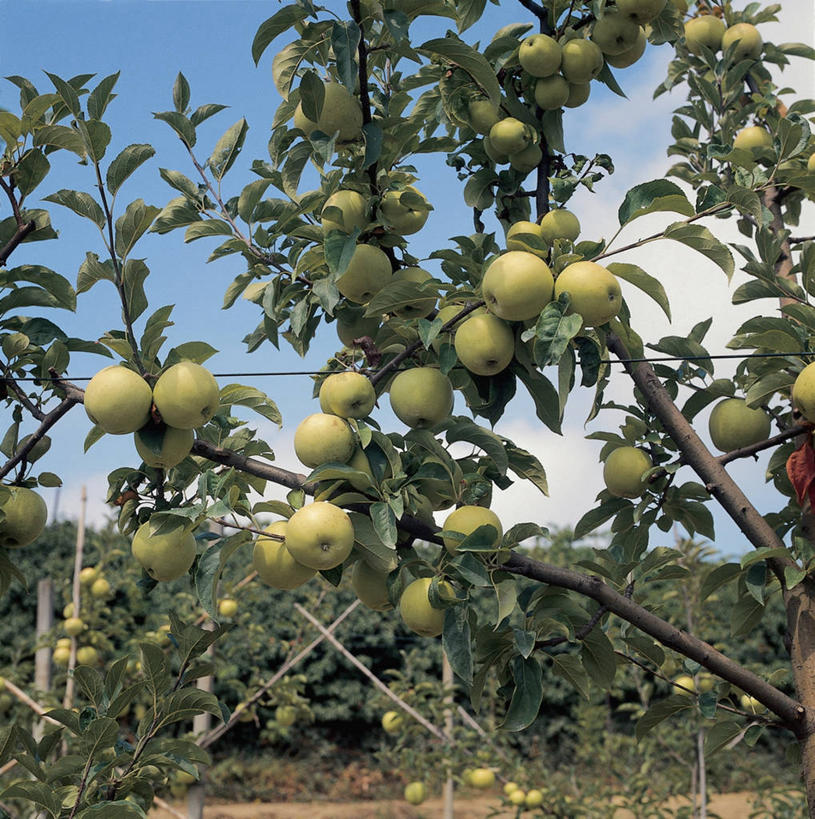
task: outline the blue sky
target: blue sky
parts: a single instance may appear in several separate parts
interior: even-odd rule
[[[179,69],[190,81],[193,106],[209,101],[231,106],[199,128],[198,158],[205,159],[220,134],[243,115],[250,126],[243,153],[226,179],[226,195],[236,194],[253,177],[247,170],[253,158],[265,158],[270,121],[279,100],[271,78],[271,48],[255,68],[249,48],[258,25],[278,8],[278,4],[237,0],[72,2],[24,2],[0,1],[0,15],[6,35],[0,57],[0,75],[26,75],[44,92],[52,89],[44,70],[66,77],[93,71],[99,78],[122,71],[107,117],[114,133],[107,160],[130,142],[149,142],[158,154],[128,181],[119,195],[119,207],[138,197],[160,207],[175,195],[158,176],[159,166],[194,176],[187,154],[167,125],[154,119],[151,112],[171,109],[171,86]],[[279,353],[268,343],[248,357],[240,340],[259,321],[258,307],[241,301],[227,313],[220,309],[225,287],[242,268],[239,258],[204,264],[214,243],[206,239],[184,246],[182,232],[143,239],[136,255],[145,258],[152,271],[146,287],[152,310],[163,304],[176,304],[169,344],[204,338],[221,351],[207,365],[216,372],[319,368],[336,346],[333,328],[325,328],[305,363],[284,347]],[[593,195],[581,191],[572,202],[587,238],[609,235],[621,197],[632,184],[661,176],[669,164],[664,152],[669,141],[670,111],[682,102],[678,95],[651,100],[651,91],[663,78],[671,49],[649,47],[641,63],[617,75],[630,98],[624,101],[594,82],[590,104],[567,113],[565,129],[568,149],[589,154],[599,151],[611,152],[618,172]],[[537,452],[546,467],[554,493],[550,501],[521,490],[498,498],[496,505],[506,524],[530,517],[530,503],[539,522],[573,523],[588,508],[600,484],[596,444],[583,440],[589,394],[576,395],[565,438],[560,440],[538,425],[527,399],[518,397],[498,430]],[[74,517],[80,484],[89,484],[91,519],[98,522],[105,513],[100,501],[107,471],[136,461],[130,440],[107,436],[83,456],[81,443],[91,424],[78,407],[54,430],[52,451],[40,465],[63,476],[60,513]],[[441,160],[419,166],[428,172],[417,184],[436,208],[425,229],[411,241],[411,251],[420,257],[445,244],[452,235],[472,232],[471,214],[461,204],[461,185]],[[86,251],[104,253],[96,230],[65,209],[51,205],[52,218],[61,235],[60,241],[22,246],[11,259],[12,263],[34,262],[49,265],[73,281]],[[291,456],[291,436],[298,420],[318,408],[311,401],[311,381],[305,377],[271,379],[223,379],[253,383],[277,400],[287,424],[283,432],[262,424],[265,438],[276,448],[280,465],[300,469]],[[715,280],[705,302],[728,304],[727,287],[714,272],[672,249],[673,270],[665,270],[666,287],[680,302],[672,329],[659,324],[649,306],[630,295],[653,339],[666,332],[676,333],[703,317],[687,299],[686,265],[693,264]],[[113,288],[102,283],[80,298],[76,315],[59,316],[67,332],[92,339],[119,325],[119,306]],[[66,154],[53,163],[54,170],[30,201],[64,187],[91,190],[90,172]],[[489,4],[483,19],[464,38],[488,40],[499,26],[530,18],[520,5],[504,3],[501,10]],[[801,39],[800,22],[808,12],[806,0],[784,2],[787,30],[778,40]],[[443,34],[453,21],[426,17],[413,31],[416,41]],[[89,375],[109,361],[96,358],[77,359],[71,366],[72,376]],[[15,110],[16,88],[0,81],[0,105]],[[386,429],[400,429],[384,402],[376,416]],[[753,468],[747,482],[759,489],[762,475]],[[601,426],[610,427],[618,420],[610,415]],[[665,255],[647,257],[665,266]],[[345,3],[324,4],[340,12]]]

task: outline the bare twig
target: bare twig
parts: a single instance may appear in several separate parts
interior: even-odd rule
[[[774,447],[788,440],[813,429],[811,424],[798,424],[782,432],[763,441],[725,453],[716,459],[720,464],[724,465],[738,459],[743,458],[750,457],[766,449]]]

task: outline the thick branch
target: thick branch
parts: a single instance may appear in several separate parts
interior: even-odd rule
[[[618,592],[598,578],[580,574],[569,569],[548,565],[515,553],[502,566],[507,570],[540,582],[571,590],[596,601],[608,610],[669,647],[690,658],[725,680],[751,694],[794,730],[803,724],[806,712],[800,704],[759,677],[728,658],[705,642],[680,630]]]
[[[363,118],[363,125],[370,123],[372,118],[368,81],[367,47],[365,39],[365,31],[362,19],[361,0],[351,0],[352,15],[360,30],[360,38],[358,48],[358,66],[359,92]],[[371,189],[375,194],[377,187],[377,163],[373,162],[367,169]]]
[[[0,251],[0,266],[4,266],[12,252],[16,249],[17,246],[23,242],[26,237],[36,229],[36,224],[33,220],[20,224],[14,234],[4,247]]]

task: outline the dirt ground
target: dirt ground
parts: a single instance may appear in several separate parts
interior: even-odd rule
[[[432,819],[442,819],[442,799],[430,799],[418,807],[412,807],[401,801],[357,802],[336,803],[324,802],[298,803],[259,803],[212,805],[205,808],[205,819]],[[748,816],[752,794],[748,793],[714,794],[709,803],[709,811],[724,819],[743,819]],[[496,805],[498,798],[497,793],[491,797],[481,797],[477,799],[457,799],[455,803],[455,815],[461,819],[484,819]],[[150,819],[178,819],[167,811],[155,809],[149,813]],[[629,819],[633,815],[620,810],[617,819]],[[186,816],[183,803],[177,803],[172,806]],[[514,812],[500,814],[501,819],[508,819],[515,816]]]

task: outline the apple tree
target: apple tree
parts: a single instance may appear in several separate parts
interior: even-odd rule
[[[269,116],[268,157],[253,160],[251,182],[230,174],[250,126],[240,118],[211,147],[200,146],[196,129],[224,108],[197,100],[182,73],[172,87],[172,109],[154,115],[172,129],[190,156],[187,170],[159,169],[174,196],[162,207],[127,197],[156,151],[134,143],[111,158],[106,114],[118,77],[50,76],[49,92],[16,75],[20,110],[0,113],[4,152],[0,182],[9,214],[0,224],[2,381],[10,423],[1,443],[0,570],[4,586],[15,578],[14,549],[34,540],[45,522],[36,487],[57,485],[59,476],[35,468],[62,416],[83,402],[92,424],[85,447],[107,434],[134,434],[133,461],[112,469],[108,497],[145,573],[144,588],[190,576],[204,610],[216,621],[217,585],[225,565],[248,557],[263,582],[285,589],[310,581],[337,585],[347,570],[362,602],[431,639],[438,637],[476,710],[489,674],[506,700],[505,731],[529,727],[545,701],[540,668],[546,664],[581,691],[612,686],[619,662],[635,661],[658,672],[666,647],[717,680],[711,691],[656,701],[639,722],[641,732],[694,707],[716,719],[708,734],[711,749],[764,732],[785,732],[798,743],[809,806],[815,805],[815,588],[811,580],[815,397],[810,343],[815,241],[791,233],[815,187],[810,99],[784,104],[774,77],[793,58],[813,59],[810,45],[765,43],[760,25],[775,19],[780,7],[677,0],[502,3],[518,20],[476,47],[465,38],[486,7],[486,0],[351,0],[343,11],[295,0],[261,23],[251,47],[256,62],[272,51],[271,75],[282,102]],[[247,353],[287,344],[304,356],[315,338],[338,332],[338,350],[315,380],[315,406],[288,420],[303,472],[274,465],[272,449],[241,416],[248,409],[282,423],[273,399],[252,386],[218,383],[203,365],[215,350],[203,339],[163,349],[173,308],[148,304],[143,283],[151,272],[137,245],[146,232],[214,243],[209,259],[232,257],[246,268],[226,287],[226,308],[242,296],[257,304],[258,323],[245,334]],[[144,767],[203,758],[195,748],[163,745],[158,731],[178,713],[218,709],[215,700],[187,687],[203,649],[222,632],[205,633],[174,619],[175,666],[149,641],[142,645],[143,681],[155,697],[133,748],[120,745],[106,709],[123,705],[122,669],[75,669],[91,704],[82,714],[55,713],[82,752],[53,774],[40,763],[57,745],[59,730],[40,741],[10,732],[0,750],[23,757],[37,781],[13,786],[3,798],[31,798],[53,815],[90,816],[96,804],[150,799]],[[686,95],[673,117],[670,178],[641,181],[617,204],[620,230],[645,214],[664,213],[664,228],[628,246],[597,236],[566,207],[577,188],[599,189],[614,167],[610,154],[579,155],[565,143],[563,123],[600,82],[622,95],[618,77],[651,46],[674,50],[668,74],[656,92]],[[623,412],[619,432],[599,432],[606,488],[576,526],[578,536],[610,524],[611,544],[582,566],[556,567],[526,556],[522,541],[545,534],[538,519],[505,528],[489,507],[493,490],[526,480],[547,494],[544,464],[500,432],[502,415],[519,389],[530,395],[541,426],[558,435],[575,391],[593,390],[592,421]],[[755,551],[706,578],[703,594],[727,584],[739,589],[731,624],[737,636],[755,628],[769,599],[780,596],[787,611],[791,686],[785,691],[660,616],[648,594],[649,583],[685,576],[679,551],[658,544],[674,526],[713,539],[712,504],[731,517]],[[671,315],[659,274],[626,261],[626,252],[655,241],[688,246],[732,276],[738,257],[744,277],[732,300],[757,307],[729,344],[744,354],[732,378],[716,378],[713,354],[703,345],[712,320],[702,309],[691,333],[645,342],[632,320],[625,296],[638,288]],[[434,214],[414,162],[435,155],[464,200],[448,243],[421,260],[411,239]],[[36,262],[37,241],[56,240],[54,204],[96,225],[100,239],[81,262],[75,281]],[[70,338],[59,326],[59,309],[81,309],[86,290],[114,286],[121,302],[121,322],[98,339]],[[727,463],[767,450],[776,508],[763,516],[726,470]],[[73,155],[88,169],[88,189],[41,192],[52,164]],[[107,361],[84,390],[69,380],[72,354],[97,353]],[[402,426],[385,429],[375,406],[387,400]],[[605,397],[611,380],[627,383],[627,404]],[[765,711],[731,707],[732,692],[754,698]],[[699,432],[698,414],[716,402],[709,436]],[[730,221],[745,238],[728,244],[715,234]],[[412,547],[416,538],[437,546],[429,560]],[[517,594],[517,577],[535,581],[532,593]],[[212,519],[229,525],[224,537],[207,531]],[[113,758],[95,768],[95,755],[116,747]],[[270,499],[273,484],[289,490],[285,500]],[[476,604],[487,594],[496,601],[489,614]]]

